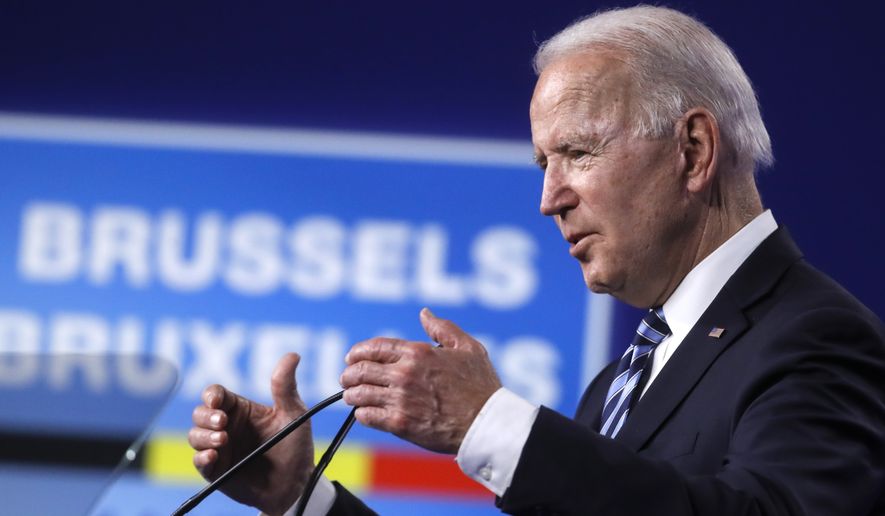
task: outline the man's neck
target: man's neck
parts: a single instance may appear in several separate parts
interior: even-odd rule
[[[695,267],[756,217],[763,212],[761,205],[755,210],[751,211],[747,210],[739,213],[727,215],[720,212],[709,212],[704,223],[696,253],[689,271]]]
[[[761,200],[750,175],[750,183],[739,186],[729,199],[712,191],[710,201],[701,214],[697,225],[698,229],[689,240],[685,248],[686,252],[680,266],[675,268],[668,283],[651,306],[661,306],[672,294],[690,271],[744,227],[763,212]]]

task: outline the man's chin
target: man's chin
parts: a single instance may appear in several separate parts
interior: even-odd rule
[[[622,300],[620,296],[623,292],[623,282],[615,283],[609,280],[613,278],[608,278],[609,281],[605,280],[599,274],[595,274],[591,271],[584,270],[584,277],[585,283],[590,291],[596,294],[607,294]]]
[[[611,294],[612,290],[608,284],[599,280],[599,279],[592,276],[584,275],[585,283],[590,291],[597,294]]]

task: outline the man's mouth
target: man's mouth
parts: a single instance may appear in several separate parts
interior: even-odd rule
[[[581,249],[586,246],[581,245],[587,237],[588,237],[593,233],[582,232],[580,233],[574,233],[566,235],[566,240],[570,243],[570,247],[569,251],[572,256],[577,257],[577,255],[581,254]]]

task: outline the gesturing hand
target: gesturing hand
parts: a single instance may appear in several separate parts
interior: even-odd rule
[[[257,403],[242,397],[218,385],[207,386],[202,395],[204,405],[197,406],[193,412],[193,424],[187,440],[196,451],[193,460],[195,466],[207,480],[213,480],[289,422],[307,411],[298,394],[294,373],[301,357],[291,352],[281,358],[271,377],[272,407]],[[310,426],[307,422],[300,428],[224,484],[221,490],[230,497],[242,503],[255,507],[268,514],[281,514],[291,506],[299,496],[314,466],[314,454]]]
[[[345,357],[348,366],[341,376],[341,384],[345,389],[344,402],[357,407],[356,418],[364,425],[390,432],[427,449],[445,453],[456,453],[467,430],[486,401],[501,385],[483,346],[451,321],[437,318],[426,308],[420,312],[420,320],[428,336],[440,346],[388,338],[374,338],[356,344]]]

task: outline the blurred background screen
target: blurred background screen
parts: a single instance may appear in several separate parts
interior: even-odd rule
[[[153,421],[143,447],[112,484],[110,472],[93,484],[105,487],[96,515],[167,515],[201,486],[185,436],[202,387],[215,382],[268,402],[270,370],[286,350],[302,354],[298,386],[309,405],[336,391],[344,354],[353,343],[377,335],[424,339],[417,316],[423,305],[456,322],[486,344],[505,384],[530,400],[570,414],[590,377],[627,344],[637,312],[606,297],[589,295],[556,227],[537,212],[542,176],[533,164],[527,108],[535,80],[530,61],[538,44],[580,16],[625,3],[564,2],[320,3],[153,2],[134,4],[100,0],[88,3],[8,1],[0,9],[0,299],[0,365],[16,388],[44,390],[52,402],[8,404],[2,430],[21,439],[36,432],[22,422],[58,423],[51,445],[70,443],[97,453],[131,442]],[[764,202],[793,235],[811,262],[836,278],[878,314],[885,314],[881,131],[881,13],[859,3],[783,5],[756,1],[731,4],[685,1],[668,4],[698,16],[731,45],[757,89],[778,163],[758,176]],[[356,427],[328,471],[383,514],[496,514],[492,495],[459,473],[451,457],[427,453],[385,434]],[[92,368],[81,363],[42,377],[11,358],[17,354],[92,356],[138,353],[168,361],[170,370],[144,360]],[[51,386],[60,376],[89,389],[129,396],[97,404],[87,417],[52,417],[78,413]],[[136,417],[150,412],[140,400],[174,368],[181,388],[155,419]],[[347,414],[343,405],[322,413],[313,427],[321,449]],[[216,493],[195,514],[256,514]],[[66,499],[54,476],[38,470],[29,485]],[[93,477],[86,460],[79,465],[49,464],[86,482]],[[33,459],[2,466],[25,477],[46,463]],[[0,498],[27,488],[2,482]]]

